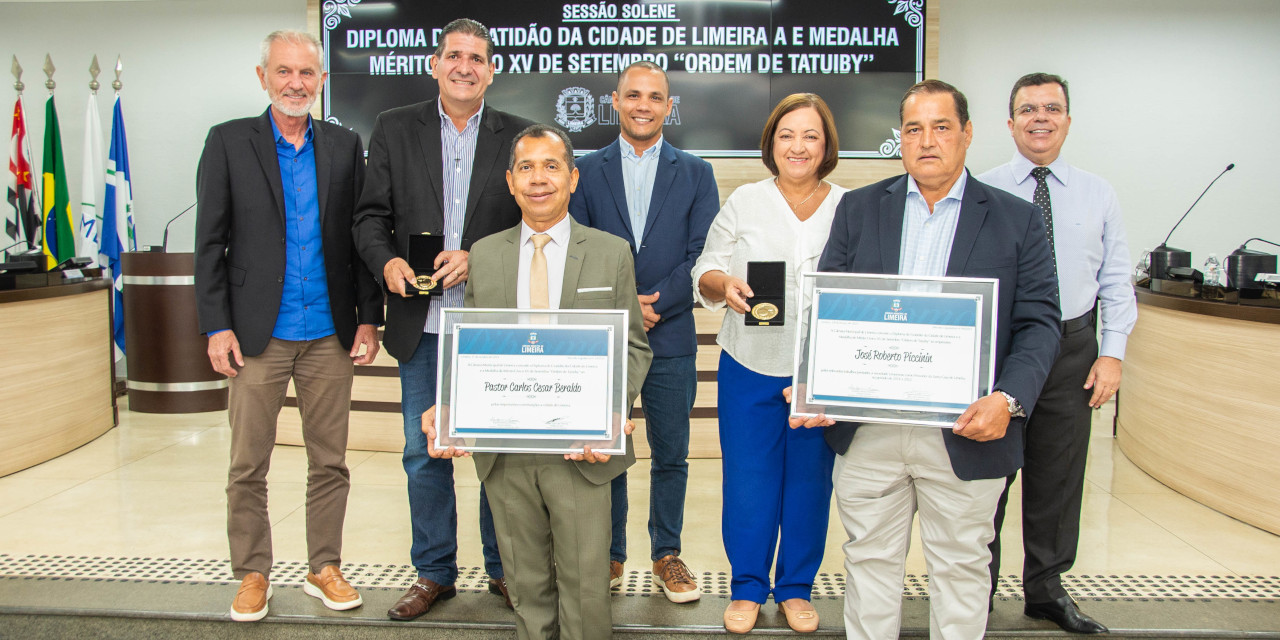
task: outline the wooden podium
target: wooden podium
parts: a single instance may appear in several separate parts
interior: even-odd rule
[[[0,407],[4,407],[0,422],[0,477],[18,471],[64,454],[100,436],[115,425],[115,407],[112,394],[111,281],[98,279],[68,284],[0,291]]]
[[[226,410],[228,401],[227,379],[213,370],[207,355],[207,339],[199,332],[194,287],[194,253],[127,252],[121,258],[123,275],[127,366],[127,388],[130,410],[147,413],[187,413]]]

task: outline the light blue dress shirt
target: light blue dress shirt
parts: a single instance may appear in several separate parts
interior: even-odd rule
[[[968,175],[966,170],[956,181],[945,197],[935,203],[932,214],[913,177],[907,175],[907,191],[901,242],[899,275],[938,277],[945,276]]]
[[[463,130],[459,131],[445,113],[441,104],[437,102],[441,124],[441,138],[444,235],[443,248],[447,251],[461,250],[461,235],[464,229],[465,215],[481,115],[484,111],[484,105],[468,119]],[[442,291],[441,295],[432,297],[424,331],[438,334],[441,309],[447,307],[462,307],[464,302],[465,282]]]
[[[658,141],[638,156],[632,145],[620,136],[621,163],[630,221],[636,248],[641,247],[656,174],[663,137],[659,136]]]
[[[271,121],[283,191],[285,223],[285,270],[280,307],[272,336],[280,340],[303,341],[317,340],[335,333],[329,298],[323,251],[312,122],[309,117],[304,144],[298,149],[282,135],[272,116]]]
[[[1100,300],[1101,341],[1099,355],[1123,359],[1128,336],[1137,321],[1137,305],[1131,279],[1132,267],[1119,205],[1114,189],[1103,178],[1071,166],[1060,157],[1048,166],[1052,174],[1046,180],[1050,194],[1062,316],[1064,320],[1076,318],[1089,312]],[[981,175],[977,179],[1031,202],[1035,188],[1035,179],[1029,174],[1036,165],[1016,152],[1012,160]]]

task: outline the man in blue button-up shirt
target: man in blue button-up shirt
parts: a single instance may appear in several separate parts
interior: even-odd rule
[[[690,416],[697,390],[696,352],[691,273],[693,263],[701,253],[711,223],[719,209],[719,196],[711,164],[676,148],[662,137],[664,122],[674,104],[665,70],[650,62],[637,62],[623,70],[612,98],[622,128],[617,141],[578,160],[580,183],[570,202],[570,212],[577,222],[627,239],[632,248],[644,326],[655,357],[644,382],[641,399],[647,439],[651,449],[649,526],[653,575],[670,601],[684,603],[698,600],[702,592],[680,556],[688,467]],[[611,585],[621,584],[626,557],[627,477],[625,473],[613,479],[612,494],[613,529],[610,562]]]
[[[338,126],[310,119],[309,112],[324,82],[320,42],[300,32],[275,32],[265,39],[258,75],[273,104],[262,116],[231,121],[211,128],[199,165],[196,255],[196,283],[200,330],[208,335],[208,355],[214,369],[230,377],[229,418],[232,434],[228,487],[228,533],[234,577],[243,581],[229,612],[234,621],[252,621],[265,617],[271,592],[268,580],[273,561],[267,503],[266,475],[275,441],[276,423],[291,378],[295,385],[309,463],[307,499],[307,538],[310,568],[303,589],[332,609],[352,609],[363,601],[341,575],[341,539],[350,479],[345,459],[354,364],[370,364],[379,350],[375,329],[382,319],[382,300],[372,276],[354,250],[351,224],[365,169],[359,136]]]
[[[1061,574],[1071,568],[1076,556],[1085,470],[1093,413],[1118,391],[1127,336],[1137,321],[1137,305],[1131,281],[1131,263],[1116,193],[1104,179],[1067,164],[1060,156],[1071,122],[1066,81],[1057,76],[1035,72],[1017,80],[1011,93],[1008,125],[1017,149],[1012,161],[986,172],[979,179],[1038,205],[1046,215],[1056,258],[1063,332],[1059,354],[1026,429],[1025,465],[1022,472],[1022,532],[1025,555],[1023,582],[1027,615],[1052,620],[1070,632],[1103,633],[1108,629],[1081,612],[1061,585]],[[997,513],[991,572],[994,590],[1000,563],[999,535],[1008,494],[1007,488]],[[1101,325],[1101,349],[1098,340],[1098,320]]]

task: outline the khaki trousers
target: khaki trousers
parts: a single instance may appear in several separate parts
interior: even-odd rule
[[[237,580],[254,571],[269,577],[273,561],[266,478],[275,444],[277,418],[282,407],[290,378],[294,380],[308,462],[306,524],[309,565],[314,574],[327,565],[340,565],[343,526],[349,488],[349,472],[345,464],[349,411],[354,365],[335,335],[311,341],[286,341],[273,338],[261,355],[244,358],[246,364],[229,383],[229,419],[232,435],[227,490],[228,510],[227,525],[232,569]]]
[[[929,578],[931,640],[981,640],[985,634],[990,589],[988,545],[994,537],[993,515],[1005,483],[1004,478],[963,481],[954,475],[940,428],[865,424],[858,429],[846,454],[837,456],[833,476],[838,510],[849,539],[843,546],[847,576],[844,613],[847,638],[859,640],[896,640],[899,636],[904,572],[914,514],[918,513]]]
[[[597,640],[611,637],[612,625],[608,566],[611,535],[610,484],[596,485],[586,480],[573,463],[553,454],[501,454],[484,483],[494,518],[500,555],[516,615],[517,637],[521,640]]]

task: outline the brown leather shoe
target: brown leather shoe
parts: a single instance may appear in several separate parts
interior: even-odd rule
[[[661,586],[670,601],[676,603],[686,603],[695,601],[700,598],[701,592],[691,572],[682,560],[677,555],[668,555],[654,562],[653,567],[653,580]]]
[[[625,573],[624,568],[624,564],[621,562],[611,560],[609,569],[610,579],[610,589],[617,588],[622,583]]]
[[[490,593],[501,595],[504,597],[506,607],[513,610],[514,608],[509,593],[507,584],[504,578],[490,578],[488,582],[488,589]]]
[[[230,610],[230,616],[233,621],[242,622],[250,622],[259,620],[266,616],[268,609],[268,601],[272,595],[270,584],[262,573],[256,572],[251,572],[243,578]]]
[[[428,579],[420,577],[388,611],[388,617],[393,620],[402,621],[407,621],[415,619],[428,612],[433,604],[438,600],[445,600],[456,596],[456,588],[452,585],[444,587]]]
[[[320,599],[325,606],[333,610],[349,610],[362,605],[362,599],[358,592],[348,583],[337,566],[330,565],[323,568],[319,574],[308,573],[303,586],[303,590],[306,594]]]

